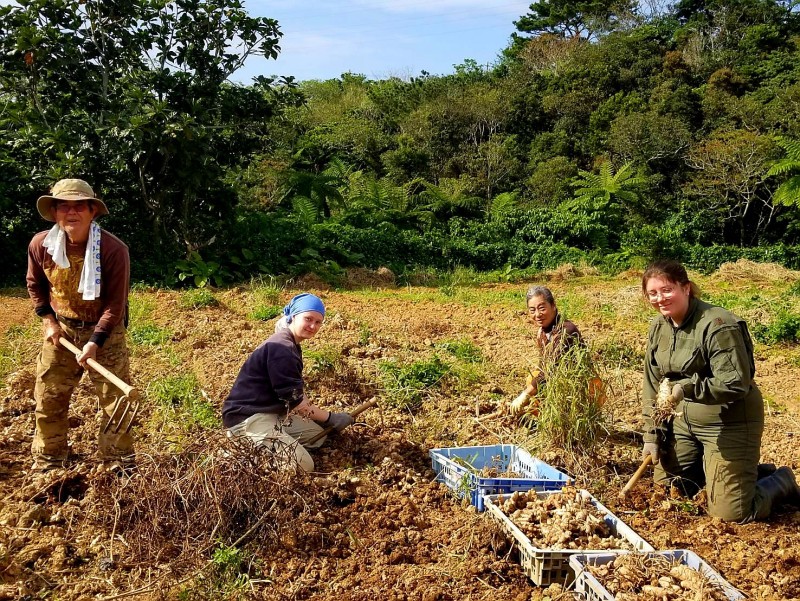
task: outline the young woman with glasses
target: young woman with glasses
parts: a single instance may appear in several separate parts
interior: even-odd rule
[[[659,314],[650,324],[644,369],[643,412],[645,425],[643,458],[650,456],[655,466],[654,481],[664,484],[674,484],[689,496],[703,488],[707,491],[709,513],[728,521],[746,522],[768,518],[774,506],[784,501],[800,503],[800,492],[792,472],[787,466],[776,470],[773,464],[758,465],[764,422],[764,407],[761,393],[754,381],[755,368],[752,341],[745,322],[728,311],[700,300],[697,287],[689,279],[685,268],[676,261],[667,260],[651,263],[642,276],[643,297]],[[674,415],[660,424],[654,417],[654,407],[662,382],[667,386]]]

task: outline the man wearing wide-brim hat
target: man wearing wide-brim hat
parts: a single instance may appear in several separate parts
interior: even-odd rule
[[[129,363],[125,337],[130,271],[128,247],[119,239],[101,228],[94,219],[109,213],[106,204],[96,196],[88,183],[79,179],[62,179],[54,184],[50,192],[37,200],[37,209],[44,219],[55,224],[51,229],[40,232],[33,237],[28,250],[27,288],[37,315],[42,318],[44,340],[37,362],[34,396],[36,401],[36,427],[32,447],[35,468],[40,469],[63,466],[69,457],[68,432],[68,412],[70,399],[91,357],[125,381],[129,381]],[[98,440],[98,455],[105,460],[128,459],[132,452],[132,440],[129,433],[102,433],[121,391],[93,369],[88,371],[104,412]],[[59,340],[63,335],[83,351],[79,357],[60,345]]]

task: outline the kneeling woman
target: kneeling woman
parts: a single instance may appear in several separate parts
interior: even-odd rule
[[[313,461],[304,444],[315,449],[324,443],[325,437],[311,444],[307,443],[330,425],[340,432],[354,422],[349,414],[326,411],[312,404],[305,397],[302,375],[303,363],[300,345],[302,341],[313,338],[324,322],[325,308],[320,298],[308,293],[296,295],[283,310],[284,316],[281,321],[285,325],[258,347],[245,361],[223,406],[222,413],[223,423],[231,437],[247,437],[259,446],[268,446],[277,454],[283,454],[303,471],[314,471]]]
[[[526,383],[526,387],[518,397],[511,402],[510,407],[511,414],[519,414],[526,410],[539,390],[545,384],[545,375],[549,370],[549,366],[558,362],[566,351],[574,345],[584,345],[583,339],[576,325],[568,320],[564,319],[558,311],[554,297],[549,288],[542,286],[533,286],[526,292],[526,302],[530,321],[534,326],[538,326],[535,341],[539,351],[540,360],[539,367],[532,372]]]
[[[642,277],[642,293],[659,315],[651,322],[645,361],[643,395],[643,412],[645,425],[643,457],[650,456],[655,465],[654,480],[663,484],[676,483],[689,495],[704,487],[708,496],[708,513],[727,521],[747,522],[767,518],[775,505],[785,501],[800,503],[800,493],[793,473],[787,466],[776,470],[773,464],[758,464],[764,423],[764,406],[761,393],[754,380],[755,368],[753,346],[746,323],[725,309],[704,302],[697,297],[697,288],[689,279],[685,268],[675,261],[665,260],[651,264]],[[655,406],[663,382],[674,414],[663,421]]]

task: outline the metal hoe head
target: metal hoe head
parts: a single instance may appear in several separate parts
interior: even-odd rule
[[[139,409],[140,405],[138,399],[129,400],[128,396],[121,396],[116,401],[109,419],[103,429],[103,434],[122,434],[130,432]]]

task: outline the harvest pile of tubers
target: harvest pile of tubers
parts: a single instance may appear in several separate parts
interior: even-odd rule
[[[672,397],[672,385],[668,379],[664,378],[660,383],[656,399],[654,404],[652,418],[655,426],[659,427],[673,417],[677,417],[681,414],[675,411],[676,407]]]
[[[613,595],[616,601],[633,601],[639,599],[666,601],[724,601],[728,598],[722,589],[700,572],[662,555],[652,555],[637,553],[621,554],[604,565],[588,565],[586,569]]]
[[[515,492],[499,504],[500,508],[523,533],[530,539],[533,545],[539,548],[558,549],[592,550],[621,549],[633,550],[633,545],[625,539],[614,535],[611,528],[604,520],[604,514],[574,487],[568,486],[557,492],[540,497],[535,491]]]

